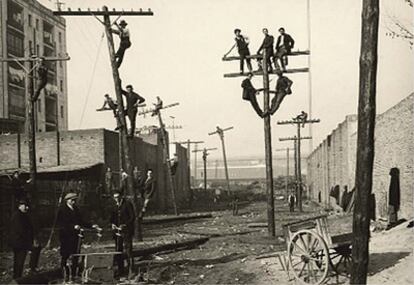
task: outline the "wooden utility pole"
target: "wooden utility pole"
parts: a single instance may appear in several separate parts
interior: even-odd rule
[[[302,190],[303,192],[302,186],[301,163],[301,156],[300,141],[306,139],[311,139],[311,137],[307,136],[306,137],[294,136],[295,137],[279,138],[279,141],[289,141],[293,140],[294,142],[294,153],[295,170],[296,190],[297,204],[299,208],[299,211],[303,212],[302,203]]]
[[[121,82],[118,69],[115,58],[114,42],[111,28],[113,24],[110,20],[110,16],[153,16],[153,12],[151,10],[145,11],[139,10],[141,11],[117,11],[115,10],[109,11],[107,6],[103,6],[101,10],[93,11],[89,9],[84,12],[80,9],[72,11],[71,9],[64,11],[60,9],[53,12],[54,15],[63,16],[94,16],[100,23],[104,25],[106,34],[110,60],[115,89],[115,92],[118,104],[118,116],[121,127],[119,131],[120,136],[119,141],[120,167],[124,165],[124,170],[128,173],[127,184],[127,193],[133,197],[133,200],[135,212],[137,218],[136,220],[137,236],[138,240],[142,240],[141,223],[140,214],[138,211],[138,200],[136,191],[133,187],[133,183],[132,166],[127,136],[127,127],[125,117],[125,110],[123,102]],[[101,21],[97,16],[103,16],[103,21]]]
[[[367,278],[369,259],[370,218],[369,214],[371,209],[369,201],[372,190],[372,180],[374,153],[374,134],[376,111],[376,92],[377,70],[378,29],[379,19],[379,0],[364,0],[362,6],[362,19],[361,46],[360,61],[358,117],[357,153],[355,183],[356,193],[353,220],[353,233],[352,256],[353,260],[351,278],[351,284],[366,284]]]
[[[216,126],[216,131],[214,132],[210,132],[209,135],[219,134],[218,135],[221,141],[222,147],[223,157],[225,172],[226,181],[227,187],[227,191],[230,196],[231,191],[230,186],[230,182],[229,178],[227,162],[226,155],[224,139],[224,132],[230,130],[234,128],[232,127],[230,127],[222,129],[218,126]]]
[[[187,141],[175,142],[181,144],[186,144],[187,146],[187,157],[188,175],[188,187],[190,190],[191,186],[191,153],[190,148],[191,144],[195,144],[196,145],[202,143],[204,143],[204,141],[191,141],[189,138]]]
[[[155,108],[141,112],[140,111],[139,115],[144,115],[148,113],[152,113],[153,117],[155,114],[158,118],[161,133],[162,145],[163,143],[164,160],[167,170],[167,176],[169,183],[174,213],[176,215],[178,215],[178,210],[176,200],[175,183],[174,185],[173,176],[171,170],[171,162],[169,154],[169,144],[168,139],[166,133],[165,126],[162,119],[161,110],[179,105],[179,103],[175,103],[164,106],[162,101],[158,96],[157,98],[158,102],[155,104]]]
[[[217,150],[217,148],[205,148],[202,150],[193,150],[193,152],[202,152],[203,163],[204,167],[204,190],[208,189],[207,188],[207,156],[209,155],[209,151]]]

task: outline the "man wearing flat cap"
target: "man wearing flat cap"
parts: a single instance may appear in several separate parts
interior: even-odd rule
[[[125,27],[128,25],[126,21],[125,20],[121,20],[119,24],[115,23],[117,27],[117,29],[111,29],[112,33],[115,33],[119,35],[120,39],[120,44],[118,50],[115,55],[115,57],[117,61],[117,67],[119,68],[123,60],[126,49],[128,49],[131,45],[130,38],[130,34],[129,29]]]
[[[17,210],[12,217],[9,232],[9,243],[13,250],[14,255],[13,274],[14,279],[21,277],[23,272],[26,256],[29,250],[31,252],[29,265],[31,272],[36,272],[41,249],[36,239],[34,239],[34,228],[32,223],[28,214],[29,208],[27,200],[20,199],[17,204]]]
[[[65,272],[69,272],[68,270],[67,261],[71,254],[76,254],[80,250],[79,245],[80,238],[79,235],[81,228],[92,228],[96,229],[99,228],[97,224],[93,225],[85,221],[82,216],[79,210],[76,206],[76,201],[78,197],[76,193],[67,193],[64,198],[64,205],[59,209],[58,218],[58,224],[60,227],[59,235],[60,243],[61,264],[62,270],[65,270]],[[72,272],[74,275],[77,265],[77,258],[72,258]]]
[[[130,131],[128,135],[129,137],[133,137],[134,135],[136,124],[136,118],[138,110],[138,105],[144,102],[145,102],[145,98],[142,97],[138,94],[133,91],[133,86],[131,85],[127,85],[126,87],[126,91],[122,89],[122,95],[126,97],[126,113],[129,119],[130,123]]]

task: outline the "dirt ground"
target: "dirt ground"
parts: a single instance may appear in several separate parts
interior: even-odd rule
[[[276,201],[276,223],[277,239],[268,239],[266,228],[250,228],[248,224],[266,222],[266,204],[262,202],[251,204],[240,210],[238,216],[233,216],[231,211],[213,212],[213,218],[197,220],[186,222],[177,222],[160,225],[149,225],[144,228],[146,242],[174,237],[178,239],[190,236],[200,236],[210,235],[210,240],[206,243],[193,249],[152,256],[150,262],[142,266],[143,261],[135,260],[142,265],[135,268],[135,272],[140,272],[144,278],[145,282],[139,284],[286,284],[297,284],[293,279],[289,281],[286,274],[275,257],[255,259],[259,255],[286,249],[286,243],[281,237],[281,224],[289,221],[303,218],[317,214],[320,210],[314,205],[305,205],[303,213],[290,213],[282,201]],[[373,233],[370,245],[370,255],[369,284],[412,284],[413,255],[414,237],[412,228],[408,229],[405,223],[387,232]],[[41,261],[41,269],[54,268],[58,263],[59,258],[57,248],[44,252]],[[11,254],[2,256],[2,270],[0,278],[2,284],[9,283],[11,270]],[[326,284],[348,284],[348,278],[330,276]],[[8,263],[5,267],[3,262]]]

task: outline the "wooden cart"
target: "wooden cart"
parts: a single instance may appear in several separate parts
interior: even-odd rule
[[[350,272],[352,261],[351,251],[352,237],[352,220],[350,216],[336,219],[336,229],[330,232],[329,222],[326,214],[317,216],[289,223],[283,225],[283,229],[287,244],[287,248],[285,270],[292,273],[297,281],[303,284],[321,284],[327,279],[329,271],[333,270],[337,275],[344,272]]]

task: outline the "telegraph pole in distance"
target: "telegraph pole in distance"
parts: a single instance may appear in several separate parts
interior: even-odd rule
[[[286,171],[285,188],[285,195],[286,201],[288,198],[288,192],[289,174],[290,171],[289,166],[289,162],[290,158],[289,153],[290,150],[289,147],[285,147],[287,148],[281,148],[274,150],[277,151],[286,151]]]
[[[224,139],[224,132],[233,129],[233,127],[230,127],[222,129],[218,126],[216,126],[216,131],[212,132],[209,133],[209,135],[219,134],[218,135],[221,141],[223,154],[223,158],[224,162],[225,172],[227,187],[228,194],[230,195],[231,191],[230,186],[230,182],[229,178],[227,162],[226,155]]]
[[[205,148],[202,150],[193,150],[193,152],[202,152],[203,163],[204,167],[204,190],[207,190],[207,156],[209,155],[209,151],[217,150],[217,148]]]
[[[195,144],[193,145],[197,146],[197,144],[204,143],[204,141],[192,141],[189,139],[186,141],[175,142],[175,143],[182,144],[186,144],[187,146],[187,157],[188,175],[189,180],[188,183],[188,187],[190,190],[191,186],[191,153],[190,148],[191,144]],[[196,153],[195,154],[196,156]]]

